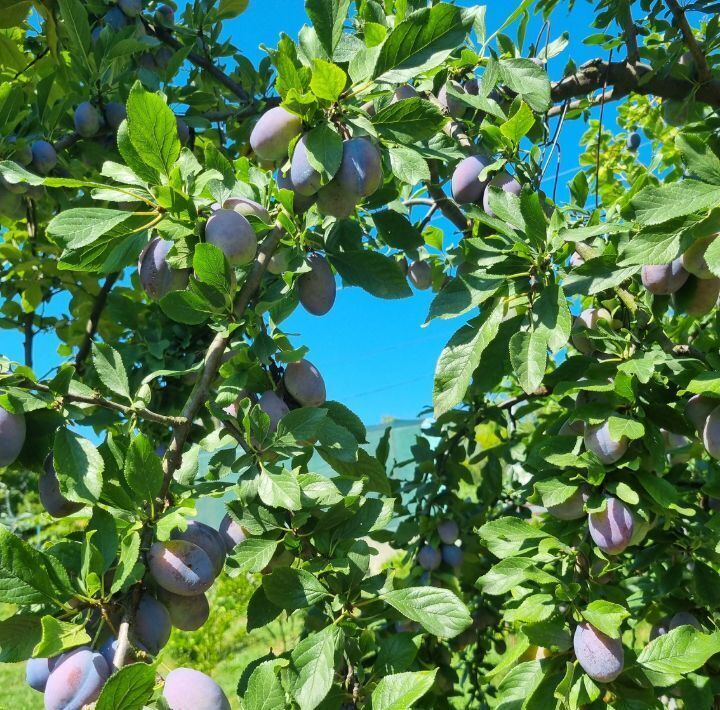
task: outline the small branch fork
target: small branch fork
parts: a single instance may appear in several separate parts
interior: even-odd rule
[[[76,355],[75,362],[76,369],[80,372],[84,369],[85,361],[90,352],[93,340],[98,328],[101,315],[105,307],[110,292],[119,277],[120,273],[114,273],[107,276],[104,283],[95,299],[91,313],[86,324],[85,335]]]
[[[667,0],[667,4],[683,36],[685,43],[693,57],[697,69],[699,81],[704,84],[710,82],[712,78],[712,74],[705,55],[696,38],[688,22],[685,12],[680,6],[677,0]]]

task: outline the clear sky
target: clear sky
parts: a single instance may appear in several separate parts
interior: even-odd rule
[[[329,397],[347,403],[367,424],[378,423],[383,417],[414,418],[431,403],[433,374],[436,361],[446,341],[462,323],[459,319],[436,321],[422,328],[432,296],[431,292],[416,292],[412,298],[390,301],[377,299],[356,287],[340,289],[335,305],[329,314],[319,318],[308,315],[300,308],[283,325],[286,332],[299,334],[293,341],[311,348],[308,357],[321,371],[326,381]],[[224,25],[224,34],[256,64],[264,55],[259,45],[275,46],[281,31],[294,38],[306,20],[303,0],[251,0],[244,15]],[[582,38],[591,34],[592,10],[587,3],[576,3],[576,9],[568,15],[565,0],[552,17],[551,40],[569,31],[571,45],[548,65],[551,79],[559,79],[571,55],[577,65],[598,55],[598,47],[582,45]],[[565,122],[561,135],[562,156],[559,201],[566,193],[567,173],[577,166],[579,140],[585,127],[583,122]],[[59,363],[54,335],[36,339],[36,371],[41,375]],[[518,3],[512,1],[488,3],[486,26],[490,34],[498,28]],[[3,354],[18,361],[22,359],[22,338],[18,332],[0,331]],[[543,22],[535,16],[526,33],[525,48],[535,40]],[[446,229],[446,243],[453,240],[454,227],[445,220],[436,224]],[[604,123],[614,122],[614,111],[606,109]],[[515,40],[517,35],[517,24],[504,31]],[[478,4],[469,0],[458,0],[457,5],[468,6]],[[544,188],[550,192],[553,183],[550,179]],[[547,174],[555,174],[553,164]]]

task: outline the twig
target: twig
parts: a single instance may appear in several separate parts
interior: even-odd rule
[[[431,207],[436,205],[435,199],[425,198],[412,198],[407,200],[403,201],[402,205],[406,207],[419,206],[426,206]]]
[[[117,643],[116,649],[113,658],[113,666],[118,669],[124,667],[129,649],[129,634],[130,626],[129,613],[126,612],[122,620],[118,630]]]
[[[602,135],[603,119],[605,103],[604,97],[607,87],[607,74],[603,86],[603,87],[599,121],[597,142],[596,161],[596,173],[595,196],[595,207],[597,210],[599,203],[599,183],[600,161],[600,148]],[[610,66],[612,62],[613,49],[611,49],[609,56],[608,66]]]
[[[557,144],[567,111],[569,103],[567,100],[563,106],[562,113],[557,125],[554,135],[551,141],[551,148],[544,166],[542,169],[540,180],[542,181]]]
[[[689,24],[685,13],[676,0],[667,0],[667,4],[675,19],[681,31],[686,44],[695,62],[698,73],[698,77],[701,83],[708,83],[712,78],[712,74],[703,51],[696,39],[692,30]]]
[[[78,350],[75,360],[75,366],[79,373],[84,369],[85,361],[90,352],[93,340],[98,328],[101,315],[104,309],[110,292],[119,277],[119,272],[115,272],[107,276],[103,285],[97,295],[91,312],[85,327],[85,334],[82,342]]]
[[[438,204],[434,203],[430,208],[426,214],[422,219],[418,226],[418,231],[421,233],[430,221],[438,208]]]
[[[544,386],[542,386],[531,393],[522,394],[504,401],[498,405],[498,409],[503,410],[511,409],[516,405],[530,399],[546,396],[552,393],[552,390]]]
[[[34,318],[34,310],[24,316],[24,362],[27,367],[32,368],[33,366],[33,344],[34,332],[33,328]]]
[[[631,0],[627,1],[625,17],[622,20],[621,24],[625,35],[625,41],[627,49],[627,58],[630,63],[637,63],[639,59],[639,50],[637,40],[637,31],[632,14]]]
[[[46,47],[32,60],[24,67],[20,70],[14,75],[13,80],[17,79],[35,64],[48,54],[49,50],[49,47]]]

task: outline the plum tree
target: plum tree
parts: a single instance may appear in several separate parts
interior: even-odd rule
[[[161,601],[167,609],[173,626],[183,631],[194,631],[200,629],[205,623],[209,617],[210,611],[209,603],[205,593],[191,596],[182,596],[162,590],[160,596]]]
[[[44,140],[38,140],[33,142],[31,147],[32,155],[32,166],[40,174],[45,175],[52,171],[55,167],[57,163],[57,154],[52,144]]]
[[[673,305],[681,312],[691,316],[700,317],[709,313],[716,307],[720,290],[720,279],[716,278],[708,279],[700,279],[691,274],[685,283],[673,296]]]
[[[708,453],[715,459],[720,459],[720,405],[711,411],[705,421],[702,432],[704,446]]]
[[[320,373],[315,366],[305,359],[287,364],[283,379],[286,391],[301,406],[317,407],[325,403],[326,397],[326,389],[324,381]]]
[[[295,114],[291,113],[284,108],[277,106],[264,113],[257,122],[250,135],[250,146],[260,160],[276,161],[284,159],[288,153],[290,142],[302,132],[302,119]]]
[[[683,268],[682,260],[679,258],[674,260],[670,264],[660,265],[643,265],[641,275],[642,282],[647,290],[656,295],[669,295],[675,293],[685,284],[690,274]]]
[[[182,531],[178,529],[174,530],[171,536],[171,540],[183,540],[191,543],[202,549],[211,560],[213,571],[213,576],[217,577],[221,572],[224,565],[226,552],[224,542],[218,531],[206,524],[196,520],[188,520],[186,529]]]
[[[605,683],[615,680],[624,669],[624,651],[621,640],[611,638],[587,622],[581,622],[576,627],[573,638],[573,646],[576,658],[583,669],[592,679]]]
[[[236,546],[247,540],[248,534],[229,514],[226,514],[221,521],[218,531],[224,542],[227,554],[231,554]]]
[[[611,435],[609,421],[594,425],[586,425],[584,433],[584,442],[586,449],[596,455],[603,464],[613,464],[623,457],[628,448],[629,442],[627,437],[621,436],[618,440]]]
[[[26,682],[32,689],[44,693],[49,676],[55,665],[57,658],[32,658],[27,661],[25,674]]]
[[[318,192],[322,184],[322,177],[320,172],[312,165],[308,156],[307,144],[308,134],[304,134],[300,139],[295,146],[292,157],[290,173],[290,178],[296,192],[304,196],[311,196]]]
[[[432,285],[432,272],[429,262],[422,260],[413,261],[408,268],[408,277],[414,286],[419,290],[428,290]]]
[[[133,622],[133,631],[136,643],[143,649],[152,655],[157,655],[167,643],[171,635],[172,627],[170,614],[166,606],[149,593],[144,593],[138,603]]]
[[[417,557],[417,561],[421,568],[430,571],[436,570],[442,562],[442,554],[439,549],[427,543],[420,548]]]
[[[468,107],[462,101],[451,95],[448,95],[447,88],[447,84],[444,84],[439,91],[437,97],[438,101],[444,110],[452,117],[456,119],[461,119],[465,116]],[[461,94],[466,91],[459,82],[453,80],[448,82],[455,91]]]
[[[641,143],[641,137],[639,133],[633,130],[628,136],[626,142],[626,146],[628,150],[632,152],[636,152],[639,148]]]
[[[338,171],[333,179],[346,193],[365,197],[374,194],[382,184],[383,178],[381,154],[376,144],[368,137],[358,137],[344,140],[342,158]]]
[[[268,415],[270,420],[269,431],[274,434],[280,421],[289,411],[287,404],[272,390],[268,390],[261,394],[258,401],[258,405],[263,412]]]
[[[154,579],[159,586],[166,590],[182,596],[191,596],[205,592],[212,585],[214,578],[212,562],[206,552],[195,544],[182,540],[172,540],[165,542],[156,542],[151,546],[147,556],[148,568]]]
[[[549,514],[560,520],[574,520],[582,518],[585,514],[584,507],[589,497],[589,487],[585,485],[581,485],[572,495],[563,502],[553,505],[548,505],[546,509]]]
[[[246,217],[233,209],[226,209],[222,208],[212,213],[205,226],[205,235],[206,241],[222,250],[231,266],[245,265],[254,259],[257,250],[257,238],[253,229]]]
[[[443,563],[455,569],[461,567],[463,562],[464,557],[462,549],[458,546],[451,544],[443,544],[441,547],[441,555]]]
[[[699,279],[705,280],[710,279],[715,279],[716,277],[710,269],[706,260],[705,255],[708,248],[716,238],[717,234],[696,239],[688,249],[681,256],[682,264],[686,271]]]
[[[189,280],[189,272],[185,269],[176,269],[169,264],[167,259],[169,251],[175,243],[157,236],[145,246],[138,259],[138,273],[141,285],[148,296],[151,300],[159,300],[171,292],[186,288]]]
[[[630,543],[634,530],[634,521],[632,513],[620,500],[608,496],[605,501],[605,509],[599,512],[591,512],[588,519],[589,531],[594,542],[603,552],[613,555],[621,553]]]
[[[490,201],[491,189],[497,189],[516,196],[520,194],[522,185],[516,179],[507,172],[503,171],[494,176],[487,186],[483,193],[482,200],[483,210],[490,216],[494,218],[495,214],[490,206]]]
[[[329,312],[335,302],[336,294],[336,287],[335,278],[327,260],[319,254],[310,254],[306,260],[310,270],[301,274],[297,280],[298,297],[301,304],[310,314],[318,316],[324,315]]]
[[[62,518],[73,514],[83,509],[84,504],[67,499],[61,492],[59,483],[53,463],[52,453],[45,458],[43,470],[38,479],[38,490],[41,504],[50,515],[56,518]]]
[[[251,199],[240,197],[231,197],[224,201],[222,205],[223,209],[231,209],[246,217],[253,216],[267,224],[271,223],[271,218],[268,210],[259,203]]]
[[[230,703],[220,686],[210,677],[193,669],[180,667],[172,670],[165,678],[162,696],[170,710],[230,710]]]
[[[85,101],[76,108],[74,115],[74,122],[75,130],[81,137],[88,138],[95,136],[98,132],[100,128],[101,122],[100,114],[96,108],[89,102]]]
[[[489,176],[481,177],[484,170],[490,166],[492,162],[489,158],[479,155],[474,155],[463,159],[455,168],[452,175],[451,187],[453,198],[460,204],[480,203],[486,188],[490,180]]]
[[[596,330],[599,323],[604,320],[608,328],[612,323],[612,317],[609,311],[604,308],[589,308],[582,311],[573,321],[571,341],[577,350],[586,355],[592,353],[594,349],[593,342],[582,333],[587,330]]]
[[[58,659],[47,680],[45,691],[45,710],[80,710],[84,706],[94,702],[99,696],[102,689],[110,674],[108,666],[103,656],[87,647],[81,647],[62,655]]]
[[[443,543],[452,544],[458,540],[459,536],[459,526],[454,520],[444,519],[438,525],[437,530],[439,538]]]
[[[26,436],[26,423],[25,416],[21,413],[13,413],[0,406],[0,467],[5,467],[11,465],[18,457],[24,445]]]

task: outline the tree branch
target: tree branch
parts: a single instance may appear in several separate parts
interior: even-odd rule
[[[26,366],[32,368],[33,366],[33,344],[34,332],[33,328],[34,318],[34,310],[24,316],[24,362]]]
[[[702,83],[706,83],[712,80],[712,74],[703,51],[696,39],[692,30],[687,20],[685,13],[676,0],[667,0],[667,4],[675,19],[681,31],[686,44],[695,62],[697,69],[699,78]]]
[[[619,20],[625,35],[625,41],[627,48],[627,58],[630,63],[637,63],[639,59],[639,51],[637,39],[637,30],[632,15],[631,0],[628,0],[626,8],[625,16]]]
[[[98,328],[101,315],[105,307],[110,292],[119,277],[119,271],[107,276],[103,285],[96,297],[90,315],[86,324],[85,333],[83,340],[78,350],[75,360],[75,366],[79,373],[84,369],[85,361],[90,352],[93,340]]]

